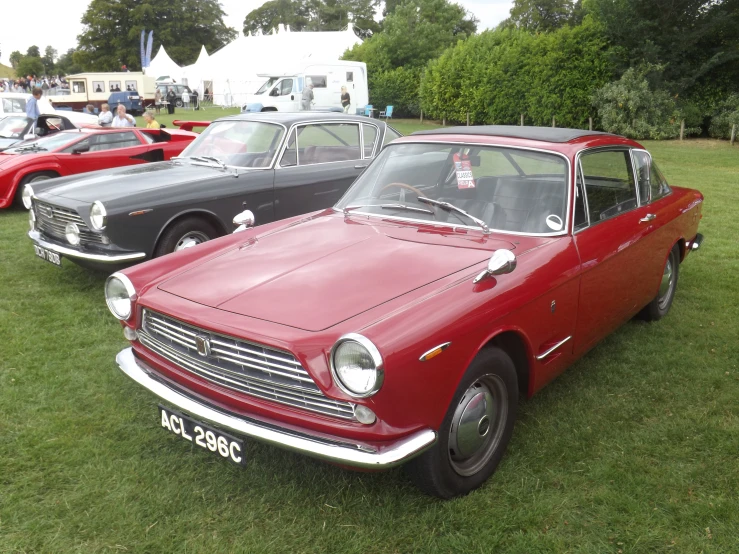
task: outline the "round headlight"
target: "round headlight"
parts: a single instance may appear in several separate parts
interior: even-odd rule
[[[29,211],[29,226],[31,231],[34,231],[35,229],[36,217],[34,212],[31,208]]]
[[[129,279],[124,275],[120,273],[115,273],[108,277],[105,286],[105,292],[106,302],[110,310],[115,317],[122,320],[127,320],[131,316],[132,310],[132,305],[135,295],[135,290]]]
[[[337,385],[348,394],[354,397],[363,398],[371,396],[379,390],[384,380],[383,360],[378,350],[371,341],[358,334],[351,333],[341,337],[333,347],[330,358],[332,371]]]
[[[90,211],[90,219],[91,225],[93,229],[99,231],[104,229],[107,223],[107,213],[101,201],[95,201],[92,205]]]
[[[73,223],[68,223],[65,228],[65,236],[67,240],[72,246],[76,246],[80,244],[80,233],[77,224]]]
[[[26,209],[30,209],[32,205],[33,190],[30,184],[26,184],[23,189],[22,194],[22,201],[23,205]]]

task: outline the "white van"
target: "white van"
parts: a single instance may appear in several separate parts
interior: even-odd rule
[[[293,112],[301,110],[301,98],[303,89],[312,82],[314,98],[311,109],[321,111],[342,111],[341,98],[341,87],[345,86],[350,96],[350,106],[349,113],[356,114],[358,109],[363,111],[368,102],[367,68],[365,63],[350,61],[337,61],[324,63],[314,63],[304,66],[301,71],[295,72],[260,74],[259,76],[267,79],[256,93],[248,95],[246,101],[242,106],[241,112],[282,111]]]

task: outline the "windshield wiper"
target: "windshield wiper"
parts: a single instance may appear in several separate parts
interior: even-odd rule
[[[219,159],[215,157],[211,156],[202,156],[199,158],[204,159],[219,164],[222,168],[226,169],[227,167],[225,163]]]
[[[467,217],[479,225],[485,234],[489,234],[490,230],[487,224],[482,220],[474,216],[462,209],[447,202],[436,200],[421,196],[416,199],[420,202],[436,206],[448,211],[454,211]]]
[[[402,204],[383,204],[379,205],[375,204],[365,204],[363,205],[358,205],[348,206],[343,209],[344,214],[348,214],[350,211],[366,207],[378,207],[382,209],[390,209],[410,211],[429,214],[434,215],[434,211],[423,208],[410,206]]]
[[[216,164],[223,169],[227,168],[226,164],[216,158],[208,156],[188,156],[184,157],[171,158],[179,160],[182,159],[187,159],[205,163],[212,165]]]
[[[16,148],[16,152],[21,153],[21,152],[40,151],[46,151],[47,149],[39,146],[36,144],[35,144],[23,147]]]

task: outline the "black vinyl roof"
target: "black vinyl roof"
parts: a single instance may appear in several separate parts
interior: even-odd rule
[[[481,126],[467,126],[449,127],[430,130],[419,131],[412,133],[413,136],[434,134],[455,135],[498,136],[559,143],[564,143],[580,137],[601,135],[616,136],[610,133],[575,129],[546,127],[502,125],[483,125]]]

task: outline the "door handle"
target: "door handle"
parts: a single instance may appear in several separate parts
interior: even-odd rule
[[[657,218],[655,214],[647,214],[645,217],[640,219],[640,223],[650,222]]]
[[[364,169],[369,166],[367,165],[369,164],[363,164],[365,165],[359,164],[354,166],[355,169]]]

